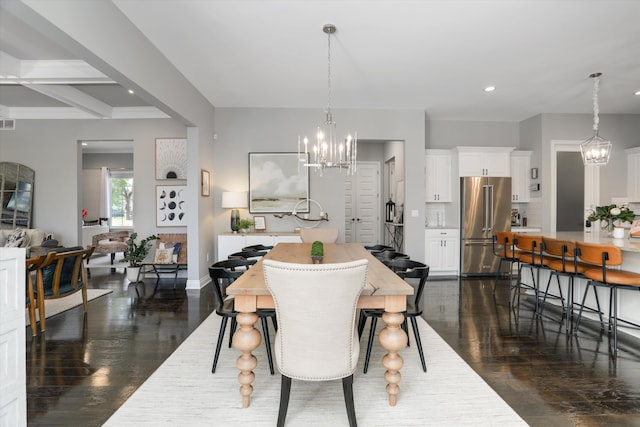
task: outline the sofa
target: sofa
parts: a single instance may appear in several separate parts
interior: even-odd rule
[[[34,246],[41,246],[44,241],[54,238],[51,234],[40,229],[35,228],[31,229],[25,229],[18,228],[16,229],[0,229],[0,247],[6,247],[4,246],[25,248],[28,250]],[[20,231],[24,230],[24,234]],[[21,234],[23,238],[19,238]],[[12,235],[13,237],[13,244],[12,241]]]

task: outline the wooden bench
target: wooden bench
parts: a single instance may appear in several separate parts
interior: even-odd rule
[[[174,288],[175,288],[179,271],[187,269],[187,233],[159,233],[158,235],[159,239],[155,241],[156,243],[155,248],[157,250],[161,243],[168,244],[180,243],[179,253],[178,251],[177,261],[170,263],[158,263],[153,261],[154,257],[149,261],[143,262],[141,272],[147,267],[146,273],[153,271],[156,275],[158,282],[160,278],[160,274],[169,273],[174,274]],[[155,255],[155,251],[153,251],[152,257]]]

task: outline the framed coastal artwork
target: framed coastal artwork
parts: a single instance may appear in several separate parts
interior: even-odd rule
[[[168,180],[172,179],[185,180],[187,177],[187,140],[184,138],[156,138],[156,180]]]
[[[306,201],[297,205],[296,212],[309,212],[309,168],[302,166],[298,164],[298,154],[294,152],[266,152],[262,153],[249,153],[249,213],[290,213],[299,202]]]
[[[186,212],[187,206],[186,201],[186,185],[156,185],[156,223],[157,227],[186,226]]]

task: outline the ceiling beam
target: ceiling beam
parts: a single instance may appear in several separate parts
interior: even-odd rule
[[[86,112],[98,118],[112,118],[113,108],[99,100],[90,96],[85,93],[70,86],[56,85],[26,84],[23,83],[23,86],[38,92]]]
[[[11,83],[52,84],[111,84],[117,83],[105,75],[82,60],[20,60],[4,52],[0,51],[0,83]]]

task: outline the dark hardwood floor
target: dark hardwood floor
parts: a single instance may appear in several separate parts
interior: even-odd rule
[[[547,310],[543,318],[533,315],[531,297],[523,297],[520,306],[513,310],[508,305],[508,286],[500,284],[494,296],[492,279],[429,280],[425,292],[425,319],[530,425],[539,426],[640,426],[640,341],[634,339],[622,340],[616,362],[609,357],[607,334],[601,334],[598,328],[581,328],[579,335],[566,337],[558,312]],[[100,426],[126,400],[214,309],[213,295],[210,284],[200,291],[184,291],[184,280],[174,290],[172,280],[162,281],[154,294],[155,280],[149,279],[137,285],[128,283],[120,268],[114,275],[107,270],[93,269],[89,287],[113,289],[112,293],[91,302],[86,317],[80,306],[48,319],[46,333],[32,339],[27,329],[27,390],[28,424],[35,426]],[[165,403],[171,404],[170,390]]]

